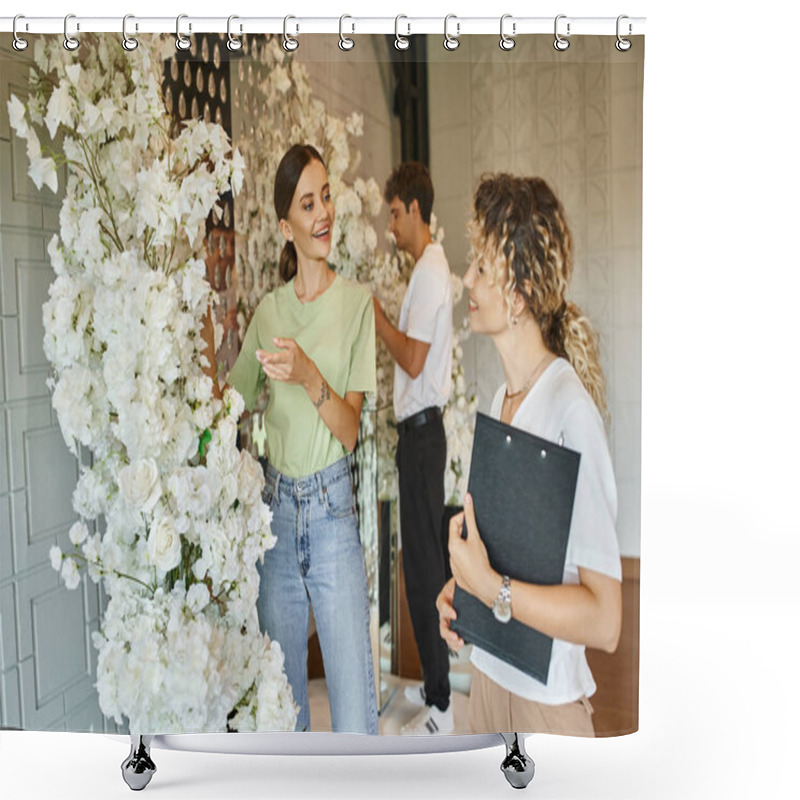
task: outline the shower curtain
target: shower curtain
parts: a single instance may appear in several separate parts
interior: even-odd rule
[[[470,327],[470,268],[476,258],[474,197],[489,175],[541,179],[559,201],[571,236],[573,263],[565,298],[583,311],[596,333],[607,408],[597,410],[612,476],[601,509],[580,512],[582,523],[614,526],[599,561],[567,549],[564,582],[575,584],[584,568],[618,582],[619,629],[612,648],[580,643],[537,686],[483,655],[472,641],[447,654],[449,733],[489,733],[469,702],[477,686],[549,705],[578,704],[596,736],[627,734],[638,729],[638,600],[640,528],[642,110],[644,41],[620,51],[613,36],[575,36],[562,51],[549,36],[521,36],[512,49],[499,48],[497,36],[465,36],[456,50],[443,49],[441,36],[412,36],[410,48],[399,51],[392,36],[360,36],[351,51],[339,47],[336,36],[306,36],[289,52],[279,36],[246,34],[232,51],[225,35],[197,34],[183,51],[170,36],[140,35],[138,48],[122,49],[118,35],[80,34],[80,47],[68,52],[56,36],[30,36],[30,48],[19,52],[4,33],[0,39],[0,352],[0,727],[11,729],[160,733],[295,730],[299,711],[281,643],[258,623],[259,560],[274,557],[273,503],[261,468],[269,454],[269,390],[261,392],[248,418],[240,395],[224,387],[260,301],[283,285],[277,266],[286,240],[273,204],[274,175],[292,144],[312,144],[324,158],[334,219],[327,259],[334,274],[374,296],[394,329],[403,328],[403,303],[420,261],[392,227],[387,180],[399,164],[422,163],[433,184],[432,216],[424,224],[448,264],[452,315],[447,347],[449,388],[440,410],[445,443],[443,503],[462,509],[467,495],[476,412],[494,413],[495,395],[507,378],[491,338]],[[414,607],[418,563],[406,558],[413,533],[397,476],[396,356],[374,332],[375,382],[364,395],[353,472],[378,732],[400,736],[426,706],[427,665]],[[307,634],[310,731],[332,730],[320,626],[312,618]],[[449,523],[436,531],[443,564],[449,564]],[[392,585],[391,613],[381,614],[379,595]],[[511,585],[511,608],[522,608],[524,589]],[[561,681],[568,687],[562,698],[546,692]],[[559,672],[579,674],[580,692]],[[557,722],[550,733],[579,732]]]

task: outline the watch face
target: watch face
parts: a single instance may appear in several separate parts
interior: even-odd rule
[[[511,618],[511,607],[509,602],[500,600],[493,605],[493,612],[496,619],[503,623],[507,623]]]

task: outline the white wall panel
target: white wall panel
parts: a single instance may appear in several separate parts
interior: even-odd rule
[[[89,665],[86,629],[83,620],[83,592],[79,590],[70,591],[61,584],[55,589],[29,598],[29,607],[24,608],[23,613],[30,613],[34,653],[40,657],[35,657],[36,697],[37,706],[45,705],[89,674]],[[50,657],[55,653],[60,653],[61,657],[57,659]]]
[[[20,274],[28,270],[45,270],[52,275],[46,251],[46,235],[37,236],[28,231],[4,230],[0,228],[0,316],[16,316],[21,308],[18,286]]]
[[[97,586],[85,586],[76,592],[67,592],[49,563],[49,548],[57,543],[65,550],[69,548],[67,531],[75,517],[70,498],[78,475],[76,459],[67,450],[53,414],[46,379],[50,370],[43,353],[42,307],[53,275],[46,252],[46,244],[58,224],[59,198],[46,188],[39,192],[28,177],[25,144],[9,130],[6,102],[12,92],[25,97],[30,55],[10,52],[8,35],[0,37],[0,155],[0,725],[33,729],[98,729],[98,717],[89,630],[96,629],[99,607]],[[63,188],[63,169],[59,176]]]
[[[12,529],[10,495],[6,495],[0,494],[0,584],[9,578],[13,575],[13,557],[11,533]],[[4,457],[4,451],[0,451]],[[0,441],[0,446],[4,444]]]
[[[22,709],[19,676],[18,668],[14,667],[0,674],[0,724],[6,727],[18,729],[22,727]]]
[[[32,656],[19,664],[21,704],[22,708],[22,728],[29,730],[48,730],[61,721],[64,716],[65,711],[63,695],[57,695],[42,705],[37,704],[35,664],[34,658]]]
[[[17,639],[16,623],[18,619],[14,587],[13,583],[7,582],[0,589],[0,606],[3,624],[0,633],[0,671],[6,670],[18,662],[19,658]]]
[[[6,428],[6,421],[5,414],[0,407],[0,495],[7,494],[10,490],[10,486],[8,466],[8,453],[7,446],[8,440]],[[4,397],[0,393],[0,403],[4,402]],[[0,337],[0,353],[2,353],[2,340]],[[3,382],[0,378],[0,386]]]

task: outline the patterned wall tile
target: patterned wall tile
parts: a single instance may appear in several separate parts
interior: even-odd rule
[[[586,68],[583,63],[565,63],[561,65],[560,74],[561,102],[566,105],[577,104],[583,104],[585,93],[585,80]]]
[[[607,134],[609,129],[610,121],[610,104],[606,98],[602,97],[598,98],[589,98],[585,108],[585,130],[587,136]]]
[[[539,113],[549,110],[557,114],[560,94],[560,71],[558,66],[546,65],[537,65],[534,75],[537,99],[537,109]]]
[[[642,143],[639,133],[638,119],[641,111],[638,92],[630,90],[612,96],[612,111],[614,119],[613,135],[611,139],[611,147],[613,162],[616,168],[634,168],[642,162]]]
[[[441,200],[436,199],[434,205],[434,212],[439,220],[450,220],[445,227],[445,237],[443,245],[451,270],[454,274],[460,277],[467,271],[468,243],[466,231],[466,221],[471,218],[472,189],[470,188],[459,197],[453,197]],[[434,187],[438,186],[434,178]]]
[[[528,115],[518,115],[517,122],[512,132],[512,144],[515,151],[520,152],[531,152],[538,149],[538,119],[536,113]]]
[[[542,146],[555,145],[561,142],[561,135],[560,124],[561,120],[559,110],[557,106],[546,106],[541,108],[537,117],[537,137]]]
[[[564,141],[561,146],[561,156],[562,172],[565,178],[583,178],[586,173],[585,150],[583,139],[572,140]]]
[[[587,247],[591,250],[601,251],[609,249],[611,245],[611,239],[607,215],[599,214],[589,214],[587,217]]]
[[[634,248],[641,243],[641,224],[640,203],[641,181],[639,173],[634,169],[616,171],[612,176],[613,204],[612,225],[614,247]]]
[[[561,119],[560,121],[561,129],[560,137],[563,143],[573,142],[577,144],[582,144],[585,134],[585,107],[583,103],[569,103],[561,105]]]
[[[641,327],[642,321],[641,305],[642,301],[642,276],[639,268],[640,258],[635,249],[631,248],[614,248],[614,314],[615,324],[625,327]]]
[[[467,136],[454,136],[452,128],[431,132],[430,141],[432,169],[431,174],[434,185],[436,206],[441,199],[462,198],[471,193],[471,178],[470,171],[464,167],[471,163],[471,142]]]
[[[619,364],[641,363],[641,330],[637,327],[628,328],[620,327],[614,331],[614,361]],[[614,382],[615,394],[618,403],[630,403],[637,404],[641,402],[641,373],[628,369],[618,371]]]
[[[610,138],[607,133],[591,136],[587,136],[585,140],[585,147],[586,169],[588,174],[605,173],[611,168],[611,163],[612,153],[609,146]]]
[[[561,148],[558,142],[549,144],[540,144],[536,151],[530,154],[532,162],[529,172],[542,177],[547,181],[552,184],[558,183],[560,177],[561,163]]]
[[[610,91],[609,80],[609,69],[608,64],[603,61],[599,60],[592,64],[591,68],[586,71],[585,78],[586,96],[588,100],[592,98],[604,98],[608,97]]]
[[[608,64],[607,68],[611,91],[611,95],[615,102],[617,97],[622,93],[629,92],[639,93],[642,78],[641,71],[641,62],[637,61],[621,60]]]

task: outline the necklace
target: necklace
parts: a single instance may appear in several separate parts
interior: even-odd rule
[[[540,368],[547,359],[550,354],[547,350],[542,358],[541,358],[532,372],[521,388],[515,392],[509,394],[507,386],[505,393],[505,399],[510,401],[519,397],[529,390]]]

